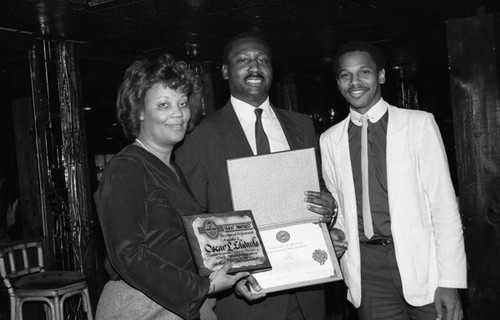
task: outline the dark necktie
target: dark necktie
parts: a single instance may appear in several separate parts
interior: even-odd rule
[[[257,155],[266,154],[270,153],[270,147],[268,139],[263,127],[261,118],[263,110],[258,108],[256,108],[254,112],[255,112],[256,116],[255,131],[256,143]]]

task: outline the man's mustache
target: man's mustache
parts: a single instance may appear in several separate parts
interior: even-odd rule
[[[364,86],[352,86],[348,88],[349,93],[351,91],[362,90],[367,91],[371,88]]]
[[[247,80],[249,78],[259,78],[263,80],[265,80],[265,77],[260,73],[252,73],[248,75],[247,75],[244,80]]]

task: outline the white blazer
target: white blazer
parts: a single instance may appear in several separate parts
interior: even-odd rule
[[[434,302],[434,294],[437,287],[466,288],[466,259],[464,246],[462,225],[455,194],[451,180],[444,146],[436,123],[432,114],[422,111],[401,109],[388,105],[389,118],[387,132],[387,176],[389,208],[391,219],[391,230],[394,241],[396,257],[402,280],[404,297],[410,305],[420,306]],[[358,308],[361,302],[360,252],[355,192],[349,150],[348,127],[351,120],[349,115],[345,120],[329,129],[321,135],[320,141],[323,177],[327,187],[339,204],[339,216],[335,226],[345,232],[349,247],[340,261],[348,291],[348,299]]]

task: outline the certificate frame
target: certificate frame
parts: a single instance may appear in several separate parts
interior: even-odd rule
[[[227,165],[234,210],[251,210],[260,229],[273,269],[254,275],[260,285],[266,293],[342,280],[343,277],[326,224],[320,221],[321,216],[307,209],[308,204],[304,202],[304,191],[320,191],[315,148],[302,149],[227,160]],[[302,240],[312,247],[317,246],[327,265],[329,272],[324,272],[314,267],[303,266],[291,271],[287,267],[280,264],[282,255],[274,252],[273,238],[266,234],[270,231],[298,227],[311,232],[312,243],[306,239]],[[303,259],[311,256],[312,252],[298,253],[295,258],[290,250],[291,260],[303,265]],[[287,274],[287,281],[283,282],[275,281],[280,278],[282,274]],[[304,278],[303,274],[312,274]]]
[[[232,267],[227,274],[233,274],[244,271],[255,272],[259,272],[271,269],[271,264],[260,234],[251,211],[249,210],[241,210],[228,212],[199,214],[182,216],[182,220],[185,228],[190,246],[193,253],[198,270],[201,275],[206,276],[215,271],[221,268],[226,261],[232,262]]]
[[[343,277],[326,224],[315,221],[309,222],[303,222],[270,226],[261,230],[261,234],[264,242],[268,249],[268,256],[273,266],[272,270],[265,271],[254,275],[262,290],[258,292],[251,289],[254,293],[268,293],[342,280]],[[292,243],[290,247],[304,246],[304,248],[298,249],[287,249],[284,255],[282,250],[285,246],[276,248],[273,237],[286,239]],[[302,239],[297,242],[293,243],[293,238],[297,236]],[[286,263],[287,259],[295,262],[294,266]],[[305,234],[301,234],[301,230],[313,230]],[[301,243],[304,239],[308,244]],[[276,240],[280,242],[284,240]],[[286,245],[285,241],[282,245]]]

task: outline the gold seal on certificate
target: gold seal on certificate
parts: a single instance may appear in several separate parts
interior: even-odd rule
[[[238,211],[220,213],[215,213],[192,215],[182,217],[192,251],[193,251],[198,269],[201,275],[208,275],[212,272],[220,268],[227,261],[232,261],[232,267],[228,273],[234,273],[244,271],[250,271],[254,272],[272,269],[271,265],[252,214],[250,210]]]

